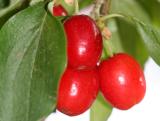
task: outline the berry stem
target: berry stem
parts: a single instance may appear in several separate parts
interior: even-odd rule
[[[75,5],[75,14],[78,14],[79,10],[79,5],[78,0],[76,0],[74,1]]]
[[[105,16],[104,16],[99,19],[102,21],[103,21],[113,18],[118,17],[119,18],[123,18],[124,16],[120,14],[110,14]]]
[[[53,0],[54,5],[57,5],[61,4],[61,0]]]

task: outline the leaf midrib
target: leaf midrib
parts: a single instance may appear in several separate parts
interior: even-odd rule
[[[45,23],[45,19],[46,19],[47,13],[45,12],[44,17],[43,17],[42,24],[40,25],[39,34],[38,35],[40,36],[38,38],[39,41],[38,41],[38,44],[36,49],[36,53],[37,53],[39,47],[39,43],[40,43],[41,35],[42,35],[42,30],[43,30],[43,27]],[[29,86],[29,98],[28,98],[29,100],[28,100],[28,104],[29,106],[28,106],[28,112],[27,112],[27,121],[31,121],[29,120],[30,119],[29,112],[30,112],[30,108],[31,107],[30,104],[32,104],[30,103],[30,98],[31,98],[31,86],[32,86],[32,81],[30,81],[30,86]],[[33,66],[31,70],[32,70],[32,72],[31,72],[31,80],[33,76],[33,70],[34,70],[34,66],[36,61],[36,56],[33,62]],[[36,54],[37,55],[37,54]]]

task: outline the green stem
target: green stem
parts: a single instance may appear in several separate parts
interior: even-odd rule
[[[78,14],[79,10],[79,5],[78,0],[76,0],[74,1],[75,5],[75,14]]]
[[[117,17],[119,18],[123,18],[124,16],[120,14],[109,14],[111,15],[104,16],[100,18],[101,21],[105,21],[105,20]]]
[[[62,0],[52,0],[54,4],[54,5],[58,5],[62,3]]]

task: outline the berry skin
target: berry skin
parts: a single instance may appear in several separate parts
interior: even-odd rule
[[[91,106],[97,95],[99,88],[99,78],[96,70],[76,70],[69,68],[68,67],[61,79],[58,92],[58,98],[57,109],[61,112],[70,116],[75,116],[80,114],[84,112]]]
[[[122,110],[126,110],[130,108],[141,101],[143,98],[145,94],[146,88],[146,84],[143,72],[140,66],[136,61],[135,59],[130,56],[126,54],[120,53],[121,54],[117,54],[107,60],[103,61],[100,65],[98,71],[99,69],[100,83],[100,88],[106,100],[113,106],[117,108]]]
[[[87,69],[95,67],[101,56],[102,50],[102,36],[100,31],[96,24],[89,16],[83,15],[77,15],[71,17],[67,20],[65,21],[64,26],[67,37],[67,42],[68,63],[70,67],[82,69],[83,68]]]
[[[62,7],[64,6],[58,5],[57,5],[53,7],[53,15],[56,16],[67,16],[68,15],[67,11]]]

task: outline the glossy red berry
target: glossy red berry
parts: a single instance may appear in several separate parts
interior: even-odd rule
[[[113,106],[117,108],[122,110],[126,110],[130,108],[141,101],[143,98],[145,94],[146,89],[146,85],[144,75],[142,70],[140,66],[136,61],[135,59],[130,56],[126,54],[124,54],[120,53],[122,54],[117,54],[107,60],[103,61],[100,65],[99,67],[100,83],[100,87],[103,94],[107,101]]]
[[[58,92],[58,98],[57,109],[63,113],[69,115],[69,116],[73,116],[78,115],[86,111],[91,105],[95,99],[97,95],[99,88],[99,78],[97,74],[96,70],[76,70],[68,68],[65,72],[61,79]]]
[[[67,37],[67,43],[68,58],[68,62],[70,67],[77,68],[91,68],[95,67],[100,58],[102,50],[102,38],[101,33],[96,25],[96,24],[89,16],[83,15],[78,15],[70,17],[68,20],[65,21],[64,26]]]
[[[55,5],[53,8],[53,15],[56,16],[67,16],[68,13],[67,12],[63,7],[64,6],[59,5]]]

